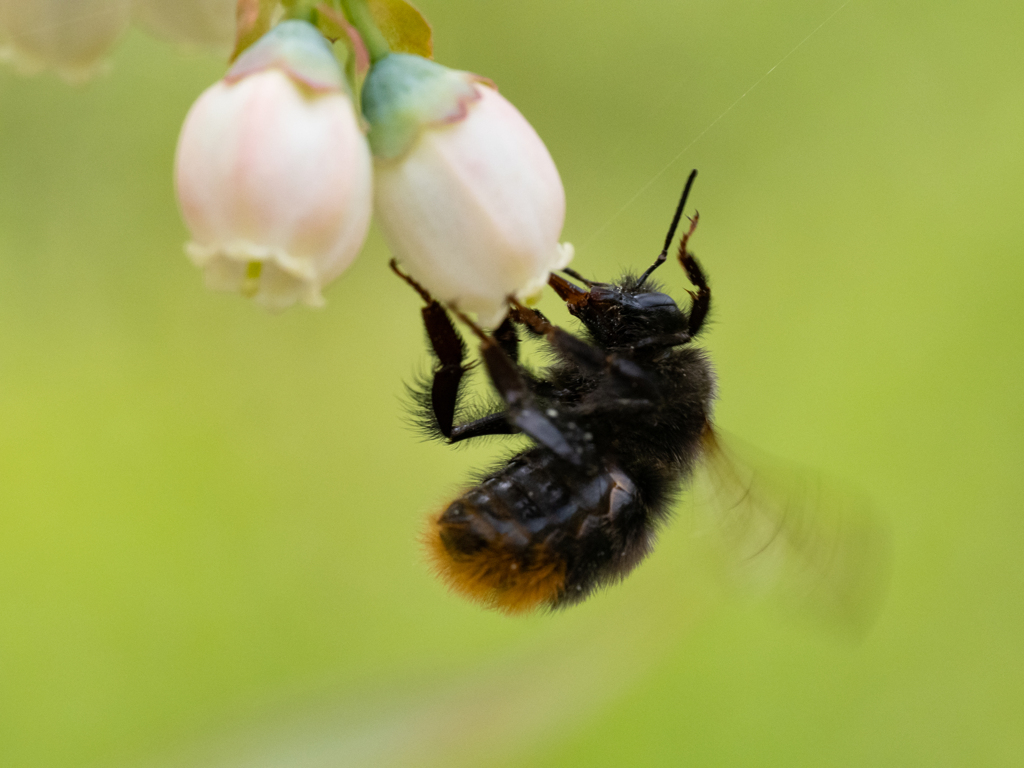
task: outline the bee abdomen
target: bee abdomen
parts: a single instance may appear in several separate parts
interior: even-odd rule
[[[557,607],[581,601],[596,585],[630,571],[649,549],[648,516],[631,479],[621,469],[610,465],[591,475],[567,475],[564,467],[556,467],[545,455],[526,453],[464,494],[430,520],[425,539],[430,557],[439,576],[457,593],[508,613],[522,613],[543,605]]]

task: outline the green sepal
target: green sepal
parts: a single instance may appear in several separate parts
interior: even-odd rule
[[[299,20],[288,20],[277,25],[246,49],[228,71],[224,78],[226,82],[233,83],[248,75],[271,68],[279,68],[305,87],[317,92],[349,91],[344,75],[329,43],[312,24]]]
[[[362,112],[370,127],[368,138],[371,149],[378,159],[396,159],[407,151],[426,126],[456,122],[466,117],[470,104],[481,98],[474,84],[487,81],[470,73],[453,70],[417,55],[395,53],[380,59],[371,69],[362,89]]]

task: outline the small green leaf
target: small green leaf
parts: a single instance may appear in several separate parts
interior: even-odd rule
[[[235,47],[229,60],[233,62],[244,50],[270,30],[274,14],[278,6],[278,0],[238,0],[236,8],[237,26]]]
[[[404,0],[369,0],[368,5],[374,20],[393,52],[414,54],[427,58],[432,58],[433,50],[431,27],[419,10]]]

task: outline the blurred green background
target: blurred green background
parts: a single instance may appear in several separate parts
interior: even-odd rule
[[[403,380],[425,364],[416,298],[386,270],[387,251],[375,232],[355,267],[327,292],[328,307],[270,316],[235,296],[207,293],[186,257],[169,175],[177,132],[188,106],[224,66],[131,32],[115,53],[112,73],[82,88],[0,72],[0,764],[7,766],[559,766],[1012,766],[1024,761],[1024,519],[1021,303],[1024,296],[1024,5],[1008,2],[763,2],[419,0],[434,29],[438,61],[491,76],[544,136],[564,178],[569,204],[565,238],[577,244],[577,269],[599,278],[648,263],[657,252],[685,174],[695,166],[701,225],[693,244],[715,285],[716,311],[708,342],[722,381],[718,423],[768,451],[862,487],[888,521],[894,553],[890,587],[873,630],[857,644],[731,591],[703,564],[685,524],[668,530],[655,554],[627,581],[567,613],[508,620],[452,598],[426,572],[415,540],[423,517],[458,490],[469,469],[489,462],[501,444],[456,451],[420,443],[403,421]],[[683,275],[663,274],[682,297]]]

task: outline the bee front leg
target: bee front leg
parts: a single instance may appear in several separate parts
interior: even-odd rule
[[[592,375],[608,374],[617,396],[629,398],[658,399],[659,392],[656,382],[643,368],[631,360],[615,354],[607,354],[599,348],[553,324],[537,312],[512,299],[512,304],[519,320],[547,338],[548,342],[583,371]]]
[[[690,292],[692,300],[689,316],[687,332],[690,337],[696,336],[702,327],[710,308],[711,296],[711,290],[703,271],[694,254],[687,250],[688,242],[696,227],[699,219],[698,213],[691,220],[691,226],[680,242],[678,253],[678,258],[692,284],[697,288],[697,292]]]
[[[587,373],[598,374],[606,368],[607,356],[603,351],[555,325],[539,312],[523,305],[517,300],[512,298],[510,317],[530,328],[534,334],[545,337],[549,343]]]

